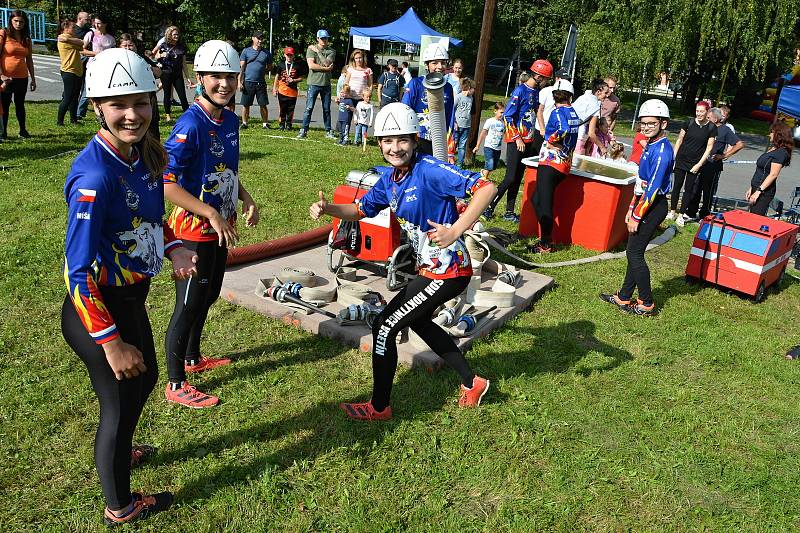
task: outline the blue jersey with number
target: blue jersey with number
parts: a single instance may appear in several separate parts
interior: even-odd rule
[[[403,172],[392,167],[378,167],[380,179],[359,202],[358,207],[363,216],[372,217],[388,206],[395,214],[415,251],[420,275],[437,279],[472,275],[472,269],[464,241],[462,236],[446,248],[440,248],[429,240],[429,232],[434,229],[427,220],[449,227],[459,218],[456,206],[456,199],[463,198],[489,183],[477,173],[464,170],[424,154],[418,153],[410,170]]]
[[[113,319],[104,304],[99,287],[131,285],[156,275],[161,270],[164,254],[180,243],[162,222],[165,213],[163,187],[160,176],[153,176],[134,150],[130,159],[121,154],[104,138],[102,133],[98,133],[75,159],[66,180],[64,191],[68,212],[66,235],[64,276],[70,297],[82,322],[93,339],[100,345],[119,336]]]

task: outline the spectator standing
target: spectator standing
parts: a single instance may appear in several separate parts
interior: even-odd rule
[[[733,131],[722,123],[723,114],[720,108],[710,108],[708,115],[710,122],[717,126],[717,135],[713,144],[711,154],[706,162],[700,167],[699,184],[695,188],[697,192],[689,206],[689,213],[698,213],[698,217],[702,218],[709,214],[712,199],[715,194],[720,176],[723,169],[723,162],[746,146]]]
[[[241,116],[241,129],[246,129],[248,125],[250,107],[255,99],[257,100],[262,120],[262,128],[269,129],[268,114],[268,107],[269,102],[265,77],[267,70],[272,67],[272,52],[264,49],[262,45],[264,35],[262,31],[255,31],[252,36],[252,45],[242,50],[240,58],[239,88],[242,92],[240,103],[242,107]]]
[[[302,79],[298,67],[294,62],[295,54],[293,47],[286,47],[284,50],[284,61],[277,66],[277,71],[273,87],[273,94],[278,98],[279,108],[280,130],[292,130],[292,125],[297,98],[299,93],[298,88],[298,82]]]
[[[345,70],[345,84],[349,85],[350,89],[350,97],[356,103],[361,100],[363,91],[367,88],[371,93],[373,83],[372,76],[372,70],[367,65],[366,52],[360,49],[355,49],[351,54],[349,64]]]
[[[412,78],[412,74],[410,70],[409,63],[405,61],[403,62],[402,63],[402,70],[401,74],[403,78],[404,82],[404,85],[408,85],[410,82]]]
[[[445,81],[452,85],[454,95],[457,95],[462,92],[461,82],[463,79],[463,60],[459,58],[453,60],[452,65],[452,72],[445,74]]]
[[[91,16],[88,12],[82,11],[77,14],[75,26],[73,32],[75,37],[83,40],[86,34],[92,30],[92,20]],[[78,114],[78,118],[85,118],[88,105],[88,101],[85,96],[85,78],[86,66],[90,58],[81,52],[81,60],[83,67],[84,76],[81,80],[81,94],[79,95]]]
[[[398,70],[398,62],[394,59],[390,59],[387,63],[389,69],[380,76],[377,89],[381,107],[391,103],[398,102],[405,82]]]
[[[172,121],[171,112],[173,87],[176,91],[183,111],[187,110],[189,106],[186,95],[186,86],[184,79],[192,89],[195,85],[190,79],[186,70],[186,60],[187,49],[181,37],[179,29],[174,25],[166,29],[164,42],[153,49],[154,58],[158,61],[162,72],[161,78],[163,91],[163,102],[165,114],[165,120],[168,124]]]
[[[77,111],[78,101],[80,96],[82,80],[84,71],[80,53],[83,48],[83,40],[74,36],[75,23],[71,20],[65,18],[60,25],[60,33],[57,38],[57,45],[60,61],[60,73],[63,84],[63,93],[61,102],[58,109],[56,125],[63,126],[65,115],[69,111],[71,124],[78,124]]]
[[[648,140],[647,136],[641,131],[641,125],[639,129],[633,139],[633,143],[632,148],[631,155],[628,161],[633,163],[638,166],[640,164],[640,160],[644,150],[647,146]]]
[[[349,144],[349,136],[350,126],[355,108],[353,99],[351,97],[351,92],[348,84],[344,84],[338,98],[338,130],[340,133],[340,137],[336,144],[343,145]]]
[[[362,94],[362,100],[356,104],[356,129],[354,143],[356,146],[361,145],[365,148],[367,139],[367,130],[373,124],[374,111],[374,107],[371,102],[371,91],[366,89]]]
[[[84,43],[84,49],[81,53],[87,58],[86,65],[90,63],[96,55],[105,50],[116,47],[116,42],[105,15],[95,15],[92,20],[92,25],[86,32],[83,37]],[[80,119],[85,118],[88,105],[88,101],[84,91],[78,105],[78,115]]]
[[[306,55],[309,71],[307,79],[307,88],[306,106],[301,129],[297,137],[304,139],[307,135],[316,98],[319,94],[322,106],[324,126],[326,131],[325,137],[332,139],[336,138],[331,128],[331,115],[330,110],[331,92],[330,81],[335,59],[335,51],[329,47],[330,35],[326,29],[317,30],[317,43],[308,47]]]
[[[617,116],[621,106],[620,100],[616,93],[618,83],[617,78],[611,75],[607,75],[604,80],[608,88],[608,93],[606,97],[601,103],[601,117],[606,119],[608,123],[608,130],[613,133],[616,124]]]
[[[486,218],[492,218],[495,208],[506,193],[506,209],[503,220],[519,223],[519,217],[514,211],[518,192],[524,170],[523,158],[537,156],[541,147],[534,137],[536,114],[539,106],[538,93],[553,76],[553,67],[547,60],[539,59],[532,64],[530,76],[527,72],[521,73],[521,79],[525,80],[515,88],[504,111],[506,152],[506,171],[504,179],[498,189],[497,194],[484,214]]]
[[[454,104],[455,114],[453,138],[456,144],[457,154],[457,166],[461,167],[464,161],[466,150],[466,146],[470,135],[471,125],[471,116],[473,104],[474,84],[470,78],[462,78],[459,84],[462,91],[456,95]]]
[[[765,153],[758,158],[755,171],[749,188],[746,192],[745,197],[751,205],[750,212],[765,216],[776,191],[776,181],[782,169],[789,166],[794,143],[791,130],[785,123],[779,121],[772,125],[769,135],[770,144]]]
[[[708,120],[709,103],[701,101],[696,104],[695,118],[689,119],[680,131],[675,147],[674,182],[671,199],[671,209],[667,216],[670,220],[675,219],[677,226],[682,226],[693,217],[689,215],[689,205],[696,192],[695,187],[698,174],[701,168],[711,153],[717,133],[717,126]],[[680,191],[683,186],[683,198],[681,202],[680,211],[676,213]]]
[[[605,100],[608,94],[608,87],[605,81],[600,79],[595,79],[592,83],[591,89],[587,91],[573,102],[573,107],[581,121],[578,144],[574,153],[585,155],[585,145],[587,140],[591,139],[595,145],[601,145],[600,141],[597,135],[597,124],[601,111],[602,102]],[[605,156],[605,151],[600,154]]]
[[[485,163],[481,174],[484,179],[488,179],[490,174],[499,164],[503,139],[505,131],[505,125],[502,119],[505,106],[502,102],[496,102],[494,106],[494,116],[486,120],[475,147],[474,146],[473,153],[477,154],[480,146],[483,142]]]
[[[26,127],[25,97],[29,86],[32,93],[36,88],[36,83],[32,53],[32,44],[27,14],[20,10],[10,11],[8,27],[0,30],[0,75],[11,79],[2,95],[2,138],[7,139],[7,127],[9,119],[9,107],[13,98],[16,116],[19,126],[19,136],[26,139],[31,136]],[[30,74],[30,85],[27,83]]]

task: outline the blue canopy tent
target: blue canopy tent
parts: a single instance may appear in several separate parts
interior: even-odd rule
[[[351,27],[349,32],[350,36],[358,35],[375,39],[409,43],[420,45],[421,35],[426,35],[442,37],[447,37],[452,45],[462,47],[462,40],[443,34],[434,30],[425,24],[416,14],[413,8],[409,8],[400,18],[390,23],[374,27]]]

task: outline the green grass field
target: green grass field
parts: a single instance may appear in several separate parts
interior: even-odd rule
[[[760,304],[708,287],[685,284],[683,274],[694,225],[648,256],[660,315],[649,320],[624,315],[597,299],[597,291],[618,289],[626,264],[620,260],[544,272],[556,278],[556,287],[497,333],[477,343],[467,356],[476,371],[493,382],[481,408],[467,411],[458,409],[456,374],[399,369],[393,394],[394,421],[371,424],[349,421],[337,407],[338,402],[370,397],[370,356],[220,301],[211,310],[204,338],[206,353],[234,357],[234,364],[196,379],[197,386],[222,398],[219,408],[195,411],[164,403],[164,372],[144,412],[135,440],[159,446],[158,456],[133,474],[133,488],[149,491],[170,490],[177,494],[174,508],[136,526],[140,531],[414,532],[651,531],[787,531],[800,529],[800,424],[798,394],[800,366],[782,359],[787,348],[799,342],[800,285],[790,276]],[[55,130],[55,104],[29,104],[31,140],[10,139],[0,147],[0,179],[0,483],[2,531],[100,531],[103,504],[91,451],[99,410],[84,367],[60,337],[59,314],[65,290],[61,271],[66,210],[61,191],[74,154],[58,155],[84,145],[94,131],[92,124]],[[243,132],[241,176],[263,210],[259,228],[241,230],[246,244],[312,228],[306,209],[320,188],[331,192],[350,169],[363,169],[380,161],[374,146],[365,155],[351,147],[339,148],[315,130],[304,143],[252,128]],[[157,346],[161,346],[175,296],[172,281],[163,273],[155,279],[148,304]],[[564,250],[551,260],[587,254],[581,250]]]

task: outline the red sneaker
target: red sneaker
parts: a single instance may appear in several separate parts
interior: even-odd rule
[[[475,407],[479,406],[483,397],[488,390],[490,384],[489,380],[476,375],[473,379],[473,384],[472,388],[466,388],[463,384],[460,386],[461,392],[459,400],[459,407]]]
[[[107,526],[114,527],[137,521],[169,508],[173,501],[173,495],[169,492],[162,492],[151,495],[144,495],[140,493],[132,493],[133,499],[132,503],[123,515],[118,516],[113,513],[107,508],[104,511],[104,521]]]
[[[376,411],[370,402],[364,402],[362,403],[342,403],[338,406],[345,411],[348,417],[358,420],[375,421],[375,420],[382,421],[390,420],[392,417],[392,411],[390,406],[388,406],[381,412]]]
[[[201,356],[199,360],[196,364],[192,365],[185,363],[184,368],[187,373],[196,373],[227,365],[233,362],[228,358],[219,358],[205,357]]]
[[[206,394],[201,392],[187,382],[184,382],[183,386],[173,391],[171,385],[168,381],[165,392],[166,401],[197,409],[211,407],[217,405],[219,401],[218,397]]]

